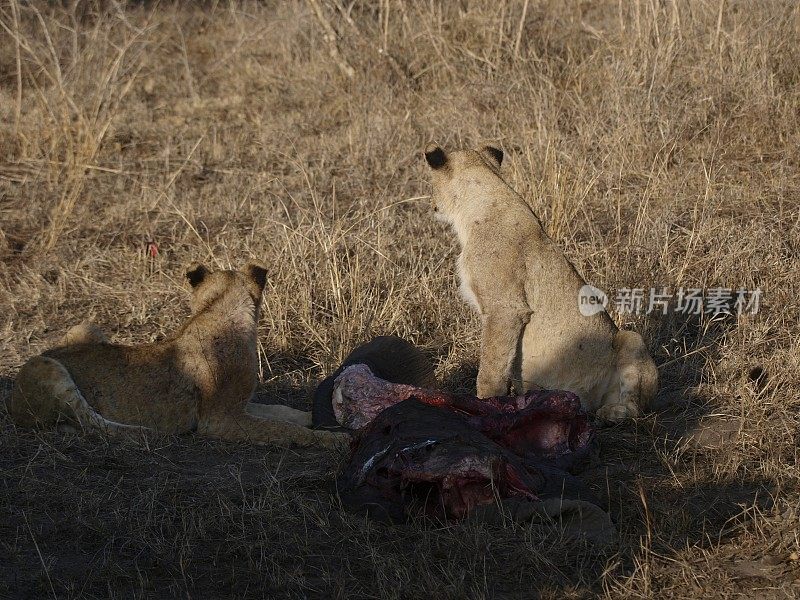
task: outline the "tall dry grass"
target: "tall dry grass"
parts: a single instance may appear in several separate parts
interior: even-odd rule
[[[764,292],[761,313],[736,319],[614,315],[618,322],[642,330],[661,369],[663,411],[602,433],[601,466],[584,476],[619,521],[620,544],[609,551],[565,551],[562,545],[515,528],[500,531],[471,526],[384,528],[354,520],[311,489],[329,483],[334,464],[290,457],[298,471],[283,470],[280,453],[262,455],[274,477],[244,486],[213,471],[178,477],[180,490],[204,480],[216,504],[191,494],[169,499],[170,466],[148,450],[17,432],[4,422],[6,484],[4,533],[17,532],[4,547],[21,576],[6,588],[60,595],[103,594],[103,576],[115,582],[111,590],[154,590],[161,580],[180,593],[197,593],[195,580],[217,585],[267,574],[277,594],[524,597],[536,586],[552,595],[630,597],[797,593],[799,481],[797,447],[800,371],[798,255],[800,251],[800,114],[800,10],[796,3],[723,0],[606,2],[223,2],[162,4],[91,1],[50,3],[9,1],[0,5],[0,361],[6,388],[22,361],[50,345],[71,325],[90,315],[122,342],[141,342],[166,334],[185,316],[184,268],[196,259],[226,269],[256,257],[271,266],[261,330],[262,397],[307,406],[306,391],[359,341],[381,333],[399,333],[434,351],[445,386],[473,387],[479,324],[455,294],[453,237],[431,219],[420,149],[432,139],[448,147],[494,142],[506,150],[505,176],[525,197],[585,277],[600,287],[760,287]],[[121,511],[173,504],[175,518],[142,533],[120,520],[120,544],[87,538],[89,550],[109,557],[90,574],[74,565],[99,564],[68,544],[45,524],[62,519],[64,532],[88,531]],[[66,456],[74,464],[97,465],[99,452],[125,463],[132,452],[158,472],[132,470],[144,482],[124,491],[98,476],[79,486],[48,467]],[[195,451],[216,466],[220,453],[173,440],[169,452],[187,464]],[[163,570],[125,554],[126,544],[146,548],[167,564]],[[227,498],[238,493],[247,518],[228,519]],[[78,511],[60,509],[59,494],[80,499]],[[181,560],[170,563],[170,540],[181,540]],[[213,554],[204,539],[227,539]],[[298,562],[317,565],[298,576]]]

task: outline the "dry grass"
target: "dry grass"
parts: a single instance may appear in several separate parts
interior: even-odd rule
[[[420,150],[431,138],[451,147],[493,141],[507,150],[506,176],[526,197],[585,276],[600,287],[762,287],[763,309],[756,317],[723,320],[636,317],[661,368],[663,411],[602,432],[601,464],[584,475],[619,521],[619,545],[603,551],[560,544],[555,534],[521,527],[417,523],[392,529],[346,515],[330,493],[336,457],[171,438],[143,444],[18,431],[0,414],[0,597],[245,596],[378,597],[586,597],[795,597],[800,594],[798,428],[800,405],[800,260],[800,10],[795,3],[726,0],[606,2],[318,2],[339,37],[337,57],[355,72],[350,78],[330,52],[312,8],[306,2],[167,4],[100,2],[9,2],[0,5],[0,390],[5,396],[22,361],[52,344],[69,326],[90,315],[122,342],[142,342],[169,332],[186,314],[182,270],[195,259],[223,268],[256,256],[272,267],[261,328],[262,398],[308,407],[308,391],[358,340],[394,332],[436,351],[442,381],[453,388],[474,386],[478,323],[457,297],[453,277],[454,240],[431,219]],[[155,259],[144,251],[148,240],[160,247]],[[758,366],[767,378],[747,377]]]

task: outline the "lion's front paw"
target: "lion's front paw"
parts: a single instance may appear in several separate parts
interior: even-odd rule
[[[627,403],[617,403],[602,405],[596,412],[596,417],[600,420],[607,423],[616,423],[639,416],[639,411],[636,405],[629,402]]]
[[[507,395],[509,392],[509,385],[507,381],[500,381],[496,378],[493,377],[483,376],[479,373],[476,385],[477,396],[480,398],[488,398]]]

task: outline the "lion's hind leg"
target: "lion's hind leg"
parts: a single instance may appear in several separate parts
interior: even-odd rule
[[[60,364],[56,361],[47,357],[37,356],[27,361],[18,373],[11,396],[7,402],[7,410],[12,420],[16,425],[24,427],[44,427],[55,426],[61,418],[59,402],[52,389],[53,379],[57,381],[62,378],[65,372]],[[70,382],[72,379],[67,375]]]
[[[45,356],[35,356],[24,365],[18,376],[8,409],[13,421],[19,425],[29,427],[44,427],[57,426],[63,429],[72,429],[97,430],[109,434],[147,429],[142,427],[127,425],[108,420],[92,408],[78,388],[66,368],[55,359]]]
[[[597,410],[597,417],[608,422],[617,422],[637,417],[648,408],[657,391],[658,383],[657,370],[641,336],[637,332],[623,330],[616,333],[613,342],[614,349],[617,353],[616,380],[611,392],[604,397],[602,406]]]

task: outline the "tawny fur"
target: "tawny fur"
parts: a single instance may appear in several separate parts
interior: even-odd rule
[[[194,432],[216,438],[283,445],[332,447],[347,444],[348,436],[344,434],[311,430],[302,425],[310,424],[310,414],[287,407],[248,404],[257,384],[257,322],[266,273],[262,267],[251,265],[245,270],[211,272],[202,265],[186,273],[193,288],[191,317],[180,330],[164,341],[140,346],[125,346],[110,343],[98,328],[88,323],[74,327],[65,336],[63,344],[29,360],[19,372],[8,407],[11,418],[20,426],[47,426],[62,425],[99,430],[110,433],[140,429],[152,429],[167,433]]]
[[[585,408],[612,422],[634,417],[648,407],[657,390],[657,370],[639,333],[619,330],[605,312],[583,317],[578,308],[578,291],[586,283],[554,241],[550,239],[528,204],[500,176],[502,152],[494,148],[448,152],[431,145],[425,151],[433,183],[432,201],[438,218],[451,225],[462,247],[457,266],[462,296],[482,317],[482,336],[477,391],[480,398],[506,394],[512,386],[521,392],[537,387],[572,391],[580,397]]]

